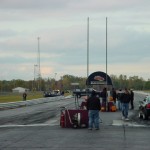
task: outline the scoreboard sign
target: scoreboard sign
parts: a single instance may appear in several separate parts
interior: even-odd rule
[[[95,72],[90,75],[89,76],[87,80],[86,79],[86,84],[89,85],[112,85],[112,83],[111,79],[106,73],[98,71],[99,72]]]

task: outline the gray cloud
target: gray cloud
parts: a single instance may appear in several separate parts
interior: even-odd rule
[[[134,66],[133,73],[142,74],[136,70],[136,65],[140,66],[144,64],[147,65],[150,59],[148,57],[150,53],[149,49],[150,45],[149,43],[150,31],[149,27],[150,23],[149,18],[150,10],[149,12],[150,1],[146,0],[125,0],[127,1],[114,0],[110,2],[110,0],[101,1],[97,0],[92,1],[90,0],[78,0],[74,1],[66,0],[25,0],[27,1],[19,0],[4,0],[0,2],[0,17],[1,21],[0,36],[0,63],[1,61],[0,71],[5,73],[0,76],[0,79],[8,79],[20,77],[24,79],[32,79],[33,73],[26,76],[23,75],[27,72],[33,72],[33,67],[37,62],[37,37],[40,36],[40,45],[42,73],[44,77],[48,76],[54,72],[58,72],[58,76],[67,73],[73,73],[80,76],[86,74],[87,34],[87,17],[90,16],[90,61],[91,71],[93,71],[99,67],[104,70],[105,66],[106,34],[106,15],[108,18],[108,63],[110,67],[110,73],[119,74],[121,69],[115,69],[122,66],[124,73],[127,73],[131,75],[131,71],[126,71],[127,67]],[[10,71],[15,70],[15,75],[10,75]],[[145,72],[147,68],[143,68],[143,72]],[[147,78],[144,73],[143,73],[143,77]],[[81,68],[85,68],[83,73]],[[13,68],[12,65],[18,66]],[[5,69],[4,69],[3,65],[5,63]]]

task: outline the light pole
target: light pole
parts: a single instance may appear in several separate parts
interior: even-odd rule
[[[107,43],[108,45],[107,38],[107,16],[106,19],[106,88],[108,91],[108,85],[107,81],[108,83],[107,74],[107,49],[108,51]],[[106,111],[108,111],[108,97],[106,95]]]
[[[87,83],[88,83],[89,69],[89,16],[87,19],[87,78],[86,88],[88,88],[88,84]],[[87,91],[86,94],[87,95],[88,95]]]
[[[107,16],[106,18],[106,87],[107,85]]]
[[[87,19],[87,78],[88,80],[89,72],[89,16]]]
[[[41,91],[41,76],[40,63],[40,37],[37,37],[38,43],[38,57],[37,61],[38,67],[38,79],[39,77],[38,82],[38,90]]]

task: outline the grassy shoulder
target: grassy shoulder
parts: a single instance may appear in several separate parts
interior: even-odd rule
[[[6,93],[8,94],[4,94],[2,95],[1,93],[0,98],[0,103],[4,103],[13,102],[23,101],[23,94],[21,93]],[[41,98],[43,98],[43,92],[28,92],[27,94],[27,98],[25,99],[29,100]],[[65,93],[64,97],[65,96],[67,96],[71,94],[72,93]]]
[[[142,92],[150,93],[150,90],[145,90]]]
[[[19,101],[23,101],[23,98],[22,93],[10,93],[6,94],[0,95],[0,103],[15,102]],[[30,92],[28,93],[27,94],[27,98],[25,99],[29,100],[41,98],[43,97],[43,93],[41,92]]]

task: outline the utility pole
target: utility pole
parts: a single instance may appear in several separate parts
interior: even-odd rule
[[[107,85],[107,16],[106,18],[106,87]]]
[[[107,71],[107,16],[106,18],[106,88],[108,91],[108,84]],[[107,97],[106,100],[106,111],[108,111],[108,97],[106,96]]]
[[[87,18],[87,83],[86,83],[86,88],[88,88],[88,84],[87,83],[88,83],[88,76],[89,76],[89,17]],[[89,94],[86,92],[86,97]],[[86,90],[86,91],[88,91]]]
[[[38,90],[41,91],[41,76],[40,63],[40,37],[37,38],[38,42],[38,55],[37,59],[38,69]]]
[[[87,19],[87,78],[88,80],[89,72],[89,16]]]

